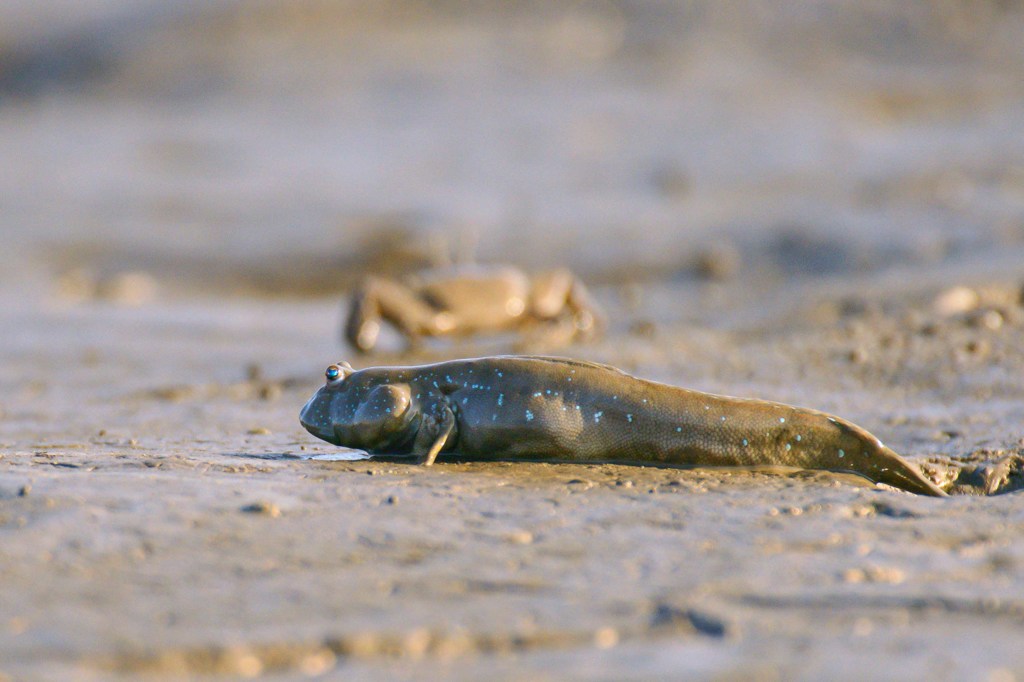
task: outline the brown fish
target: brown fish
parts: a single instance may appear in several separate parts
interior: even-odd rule
[[[406,367],[378,367],[355,371],[344,362],[327,369],[327,382],[304,407],[299,418],[308,432],[329,442],[378,454],[414,456],[419,463],[430,465],[440,453],[475,459],[518,459],[696,466],[780,466],[856,473],[868,479],[922,495],[945,496],[945,492],[865,429],[826,413],[768,401],[719,396],[640,379],[609,366],[561,358],[497,356]]]

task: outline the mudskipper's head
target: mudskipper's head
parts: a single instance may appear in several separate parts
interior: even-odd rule
[[[375,452],[400,452],[409,445],[415,436],[419,418],[418,411],[414,409],[410,385],[401,381],[393,382],[393,376],[386,368],[366,369],[356,372],[348,363],[340,362],[328,367],[325,373],[326,382],[305,405],[300,414],[300,422],[313,435],[335,445]]]
[[[325,372],[326,382],[310,399],[302,409],[300,413],[300,421],[303,427],[313,435],[319,438],[336,445],[340,444],[335,429],[339,411],[345,399],[343,390],[345,379],[355,371],[348,362],[340,361],[338,363],[330,365]]]

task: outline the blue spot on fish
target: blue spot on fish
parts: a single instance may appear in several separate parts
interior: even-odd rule
[[[632,414],[628,414],[626,415],[628,423],[629,421],[631,424],[633,420],[633,416]]]
[[[497,403],[500,408],[503,404],[503,394],[499,394],[498,400]]]
[[[532,421],[534,417],[533,413],[529,410],[526,410],[525,415],[527,421]]]
[[[595,423],[599,423],[600,422],[600,418],[603,414],[603,411],[599,411],[594,414],[594,419]]]

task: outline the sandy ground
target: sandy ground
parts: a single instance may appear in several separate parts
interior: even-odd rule
[[[336,451],[303,433],[296,412],[318,383],[324,361],[339,354],[333,335],[339,306],[325,302],[167,304],[134,311],[103,304],[7,308],[3,328],[19,330],[7,339],[0,458],[4,580],[2,670],[15,679],[106,679],[118,675],[314,675],[333,670],[348,677],[652,678],[690,674],[709,677],[1003,679],[1024,669],[1024,542],[1019,477],[1001,482],[1008,494],[934,500],[872,487],[853,477],[513,463],[441,464],[429,470],[396,463],[318,461],[311,458]],[[984,462],[1023,451],[1024,395],[1021,387],[1024,308],[1006,307],[1008,322],[996,330],[942,317],[902,300],[867,301],[866,308],[893,312],[847,313],[838,325],[829,311],[842,296],[792,291],[774,326],[712,328],[700,300],[724,294],[702,290],[693,297],[696,321],[633,333],[616,323],[616,340],[570,351],[575,355],[622,364],[645,376],[706,389],[769,397],[834,410],[867,426],[917,462],[973,455]],[[685,286],[651,292],[650,300],[686,298]],[[1017,293],[1017,282],[988,283],[990,295]],[[62,329],[76,330],[70,349]]]
[[[244,12],[232,3],[185,25],[145,12],[102,26],[135,32],[99,58],[95,74],[21,68],[39,53],[5,33],[0,48],[0,209],[5,247],[0,259],[0,679],[323,678],[368,679],[903,679],[1004,681],[1024,678],[1024,174],[1024,60],[1014,38],[1022,13],[1010,2],[959,15],[955,3],[908,3],[902,16],[835,3],[794,4],[785,12],[750,17],[667,3],[458,9],[399,2],[379,14],[312,1],[295,14],[269,1]],[[834,412],[866,427],[958,495],[924,499],[840,475],[505,463],[442,463],[428,470],[392,462],[323,460],[340,451],[305,434],[296,417],[329,362],[408,363],[507,351],[506,338],[358,359],[338,339],[344,288],[366,271],[402,272],[437,258],[444,245],[537,268],[568,262],[589,281],[612,321],[608,338],[589,346],[545,350],[614,364],[641,376],[719,393],[775,399]],[[98,2],[103,14],[151,4]]]

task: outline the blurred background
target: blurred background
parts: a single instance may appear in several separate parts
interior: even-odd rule
[[[1020,464],[1024,448],[1024,0],[0,0],[0,543],[0,680],[239,676],[318,674],[340,660],[352,677],[386,678],[400,661],[407,677],[454,679],[549,677],[664,677],[827,679],[857,670],[934,670],[933,679],[1013,679],[1024,599]],[[514,466],[422,470],[324,461],[344,452],[305,433],[296,416],[334,360],[364,364],[338,339],[345,291],[367,272],[398,276],[445,260],[477,258],[537,270],[563,264],[579,274],[611,319],[609,336],[589,346],[559,351],[681,386],[810,406],[848,417],[931,470],[1004,497],[936,505],[836,483],[642,468]],[[428,346],[417,361],[509,351],[502,337],[488,345]]]
[[[449,257],[509,261],[531,268],[566,264],[597,285],[656,278],[808,277],[968,258],[1018,258],[1024,246],[1024,3],[1008,0],[625,1],[283,0],[5,0],[0,9],[0,283],[73,299],[94,296],[137,302],[153,296],[208,294],[325,295],[342,290],[367,269],[399,273]]]

